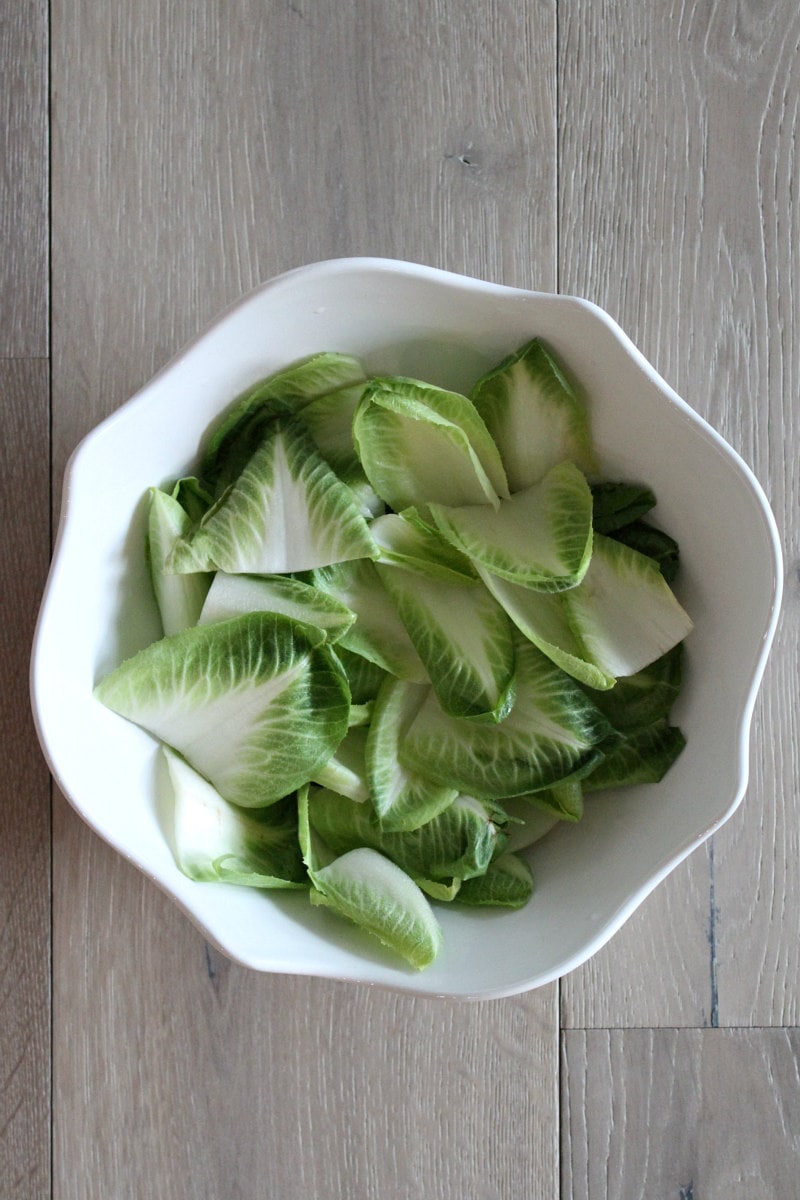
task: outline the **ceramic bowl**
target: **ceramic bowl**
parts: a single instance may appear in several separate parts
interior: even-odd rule
[[[59,786],[89,826],[171,895],[208,939],[234,960],[258,970],[360,981],[423,994],[474,998],[503,997],[545,984],[578,966],[606,942],[664,877],[733,813],[746,790],[750,717],[777,619],[781,587],[781,562],[775,523],[759,484],[737,454],[663,381],[608,315],[583,299],[517,290],[393,260],[340,259],[282,274],[239,301],[78,446],[67,467],[57,544],[36,633],[32,667],[33,707],[42,746]],[[582,823],[557,829],[530,852],[537,886],[532,902],[517,912],[436,906],[445,936],[440,958],[421,974],[405,968],[366,935],[308,901],[304,893],[275,893],[190,881],[177,870],[164,831],[164,786],[152,737],[101,706],[91,695],[94,683],[122,659],[160,634],[142,551],[146,488],[191,471],[204,429],[249,384],[302,356],[324,349],[359,354],[371,372],[409,375],[465,391],[481,373],[536,334],[560,354],[590,395],[593,433],[605,476],[647,481],[658,496],[656,517],[680,542],[682,566],[676,592],[696,624],[687,644],[686,681],[673,717],[687,735],[688,747],[659,786],[593,794]]]

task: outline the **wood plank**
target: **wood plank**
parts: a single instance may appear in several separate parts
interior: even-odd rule
[[[555,286],[554,6],[379,0],[315,6],[248,1],[234,10],[217,0],[188,6],[54,1],[52,8],[54,86],[54,478],[79,437],[123,400],[225,304],[261,280],[302,262],[355,253],[406,257],[509,282]],[[160,1197],[225,1196],[553,1196],[557,1183],[557,1018],[554,985],[523,999],[478,1006],[422,1001],[315,981],[260,977],[208,955],[202,939],[154,888],[101,844],[60,800],[55,810],[54,991],[55,1092],[54,1195],[140,1197],[157,1177]]]
[[[5,568],[0,596],[0,656],[5,676],[0,695],[0,726],[3,749],[3,798],[0,804],[0,1042],[0,1191],[11,1200],[49,1195],[50,1167],[50,796],[49,777],[34,731],[28,692],[28,664],[34,624],[49,559],[48,366],[44,360],[0,360],[0,398],[3,414],[3,436],[0,440],[0,547]]]
[[[790,562],[797,562],[796,512],[788,505],[797,483],[796,446],[796,369],[784,367],[794,316],[790,258],[796,241],[792,203],[792,148],[797,112],[798,7],[785,0],[764,7],[743,3],[734,15],[719,6],[623,5],[585,1],[565,7],[560,35],[561,106],[560,289],[589,296],[611,312],[667,380],[745,456],[774,495],[791,541]],[[790,928],[796,929],[799,899],[797,856],[789,844],[773,869],[771,796],[785,795],[787,830],[797,826],[793,717],[797,674],[788,656],[785,669],[769,676],[767,745],[757,751],[744,837],[734,841],[723,833],[716,856],[713,905],[709,853],[693,854],[681,878],[658,890],[627,935],[615,940],[604,957],[572,977],[564,990],[567,1025],[694,1025],[742,1017],[764,1025],[796,1010],[797,953],[770,914],[776,905]],[[669,994],[656,992],[649,972],[656,961],[669,976]],[[797,641],[796,615],[782,638],[783,653]],[[744,963],[749,963],[746,982],[736,979]]]
[[[364,1196],[420,1197],[552,1197],[557,1184],[557,1073],[555,988],[508,1001],[474,1004],[412,998],[363,987],[297,978],[264,976],[238,967],[208,948],[171,903],[92,835],[76,836],[76,823],[61,820],[57,835],[62,865],[54,915],[58,938],[70,927],[73,970],[56,963],[55,1126],[56,1195],[64,1200],[141,1198],[158,1178],[159,1200],[206,1196],[280,1196],[284,1200]]]
[[[711,924],[707,848],[701,848],[660,885],[604,948],[561,982],[561,1025],[566,1029],[605,1027],[615,1028],[656,1027],[667,1025],[695,1027],[714,1024],[717,1016],[715,981],[712,971],[709,943]]]
[[[639,1200],[644,1196],[674,1197],[678,1200],[749,1200],[753,1197],[795,1197],[800,1176],[800,1030],[673,1030],[575,1031],[564,1034],[562,1107],[567,1115],[562,1138],[562,1196],[571,1200]]]
[[[685,54],[686,32],[676,5],[617,5],[582,1],[564,8],[560,28],[560,291],[587,296],[611,313],[669,382],[702,411],[707,402],[705,329],[714,330],[714,322],[696,322],[694,258],[702,222],[701,184],[705,131],[699,116],[705,96],[703,80],[695,78]],[[653,895],[599,956],[570,976],[562,988],[564,1026],[701,1025],[708,1021],[711,1006],[708,935],[709,905],[708,857],[703,852],[696,854]]]
[[[717,870],[715,890],[716,932],[715,936],[720,1025],[796,1025],[800,1020],[800,813],[797,707],[797,650],[800,621],[796,578],[797,566],[789,559],[788,596],[755,717],[751,783],[742,808],[715,838]],[[794,543],[798,533],[784,525]],[[795,564],[798,550],[790,546]]]
[[[733,410],[742,429],[747,456],[767,488],[782,535],[788,582],[781,622],[756,713],[751,785],[741,812],[717,835],[715,901],[718,911],[716,937],[720,1024],[799,1025],[800,1021],[800,779],[797,648],[800,637],[800,515],[796,501],[800,488],[800,415],[797,400],[800,377],[800,323],[796,263],[800,239],[800,213],[795,199],[798,173],[797,132],[800,121],[800,11],[788,3],[773,10],[752,26],[747,52],[748,117],[730,135],[752,166],[742,186],[741,205],[748,218],[747,236],[756,249],[752,256],[753,298],[748,302],[758,334],[754,359],[743,362],[730,384],[738,398]],[[734,101],[731,82],[714,91],[714,109],[723,109]]]
[[[0,0],[0,161],[4,165],[0,179],[0,301],[0,357],[39,357],[48,354],[48,70],[47,39],[48,9],[46,0]]]
[[[91,0],[69,5],[57,0],[52,11],[54,50],[54,189],[55,461],[57,473],[80,435],[128,397],[231,300],[280,271],[319,259],[356,254],[405,258],[518,285],[555,286],[555,165],[554,2],[524,8],[498,0],[455,5],[449,0],[312,5],[246,2],[233,13],[221,0],[205,0],[176,13],[153,0],[135,6],[113,3],[99,17]],[[80,414],[66,424],[57,414],[80,395]]]

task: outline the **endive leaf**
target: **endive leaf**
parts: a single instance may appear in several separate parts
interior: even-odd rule
[[[505,907],[515,909],[523,907],[529,900],[533,891],[533,874],[527,861],[513,853],[505,853],[490,863],[485,874],[464,881],[456,898],[461,903],[473,906]]]
[[[475,570],[469,559],[454,547],[435,529],[431,529],[419,520],[414,510],[406,510],[405,514],[387,514],[380,516],[370,524],[370,533],[379,550],[378,561],[431,575],[460,579],[475,579]]]
[[[362,847],[350,851],[316,872],[313,877],[314,889],[310,894],[312,904],[326,905],[376,937],[385,945],[403,957],[415,968],[422,969],[434,960],[441,946],[442,933],[428,902],[419,888],[399,867],[374,850]]]
[[[418,681],[427,681],[427,673],[403,623],[377,572],[375,564],[366,558],[334,565],[311,573],[311,578],[315,586],[335,598],[356,615],[356,622],[342,636],[338,645],[368,659],[380,668],[398,677]]]
[[[497,449],[472,403],[464,396],[405,378],[396,377],[371,380],[356,412],[353,428],[356,445],[364,469],[375,490],[396,513],[409,506],[436,501],[446,504],[496,504],[498,496],[508,495],[505,476]]]
[[[514,703],[514,642],[512,628],[507,616],[480,581],[457,576],[433,576],[378,562],[376,569],[400,616],[426,670],[443,710],[455,716],[501,721]]]
[[[377,552],[353,492],[341,482],[317,452],[307,432],[296,422],[286,419],[276,422],[240,475],[191,535],[177,542],[167,567],[176,572],[218,569],[231,573],[269,574],[302,571],[351,559],[376,556]]]
[[[361,725],[351,726],[333,756],[313,773],[313,782],[325,788],[330,789],[362,805],[369,797],[365,759],[367,728]]]
[[[531,794],[525,798],[536,807],[546,812],[552,812],[561,819],[573,822],[579,821],[583,815],[583,788],[581,779],[570,779],[554,783],[548,788]],[[614,754],[613,746],[605,757]]]
[[[483,418],[500,452],[512,493],[527,489],[559,463],[569,460],[590,474],[594,469],[586,404],[577,387],[568,379],[564,368],[554,353],[538,339],[534,339],[502,362],[475,385],[470,394],[475,406]]]
[[[648,725],[668,715],[681,687],[682,675],[683,643],[679,644],[635,674],[619,679],[611,691],[594,697],[595,702],[616,730],[624,732],[630,729]]]
[[[377,694],[366,744],[366,767],[369,792],[382,829],[389,831],[405,831],[415,829],[429,821],[450,804],[458,794],[458,789],[429,780],[422,774],[406,767],[399,761],[399,752],[407,731],[429,691],[429,686],[400,680],[387,676]]]
[[[518,795],[548,787],[569,777],[581,777],[603,758],[602,744],[613,735],[610,725],[575,682],[530,643],[520,639],[517,645],[516,699],[512,711],[500,724],[486,724],[450,716],[443,711],[435,696],[429,695],[412,724],[401,747],[401,760],[405,765],[484,799]]]
[[[664,531],[644,521],[636,521],[615,531],[611,536],[618,541],[654,560],[667,583],[671,584],[677,576],[680,556],[678,543]]]
[[[213,577],[212,573],[202,572],[181,576],[166,573],[165,566],[177,540],[189,534],[203,501],[202,493],[198,488],[186,485],[196,485],[197,480],[179,480],[170,493],[151,487],[149,494],[147,553],[152,584],[161,617],[163,632],[167,635],[175,634],[197,622]]]
[[[593,523],[595,531],[604,535],[609,535],[639,519],[656,505],[656,497],[649,487],[637,484],[603,481],[592,485],[593,507]]]
[[[173,827],[176,861],[182,873],[197,881],[220,881],[260,888],[296,888],[308,886],[297,837],[297,812],[295,799],[291,797],[265,810],[241,809],[225,801],[216,790],[181,757],[167,747],[162,747],[173,790]]]
[[[500,503],[497,510],[483,504],[455,507],[434,503],[429,504],[430,515],[444,537],[463,553],[493,574],[516,583],[548,591],[558,591],[576,587],[587,570],[592,551],[592,498],[586,479],[575,465],[564,463],[552,468],[538,483]]]
[[[478,572],[491,593],[501,605],[520,632],[565,672],[591,688],[605,690],[614,687],[615,679],[594,664],[569,622],[564,600],[568,592],[543,592],[502,579],[479,566]]]
[[[614,677],[632,675],[665,653],[689,634],[694,625],[653,561],[615,540],[596,534],[591,563],[581,586],[564,595],[568,620],[593,661],[602,670]]]
[[[342,668],[324,641],[325,635],[279,614],[255,613],[210,625],[195,627],[151,645],[123,663],[97,685],[94,693],[104,705],[148,730],[169,746],[174,748],[230,802],[245,807],[265,807],[292,792],[332,755],[347,731],[350,695]]]
[[[316,397],[303,406],[300,416],[320,453],[340,478],[347,481],[363,473],[353,437],[353,422],[356,410],[368,382],[364,380],[353,385]]]
[[[382,683],[387,676],[387,672],[369,659],[342,646],[341,641],[336,645],[336,654],[345,672],[351,692],[352,705],[363,706],[374,701]]]
[[[324,631],[329,642],[336,642],[356,620],[355,614],[329,595],[310,585],[288,576],[230,574],[220,571],[215,575],[197,623],[203,625],[256,611],[280,613]]]
[[[309,801],[309,819],[312,827],[334,853],[339,854],[359,846],[369,846],[387,856],[413,878],[438,880],[455,878],[466,879],[484,872],[494,856],[505,847],[505,836],[500,825],[505,823],[505,815],[493,804],[480,802],[470,796],[460,796],[435,817],[413,831],[392,832],[382,829],[369,805],[363,805],[325,789],[310,792]]]
[[[263,436],[270,420],[285,413],[296,413],[313,400],[344,389],[364,384],[366,377],[360,361],[349,355],[332,352],[322,352],[298,361],[251,386],[223,416],[209,436],[203,455],[201,470],[202,477],[214,484],[224,472],[228,482],[239,473]]]
[[[686,740],[680,729],[669,725],[665,718],[642,728],[628,730],[621,741],[607,756],[582,782],[586,792],[608,788],[660,782],[685,747]]]

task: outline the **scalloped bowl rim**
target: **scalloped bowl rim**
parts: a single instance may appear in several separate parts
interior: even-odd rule
[[[363,257],[326,260],[280,274],[237,300],[79,444],[65,468],[62,505],[53,557],[36,628],[31,665],[31,696],[36,729],[51,772],[70,803],[91,828],[166,892],[212,943],[232,959],[257,970],[348,980],[424,995],[479,999],[511,995],[544,985],[578,967],[600,949],[667,875],[732,815],[747,789],[751,716],[780,612],[782,561],[777,526],[761,486],[739,454],[667,384],[605,310],[582,298],[508,287],[401,260]],[[144,586],[141,568],[133,567],[130,497],[189,465],[208,420],[254,380],[316,348],[361,353],[371,370],[396,371],[463,388],[484,369],[534,333],[551,340],[593,397],[593,422],[606,475],[641,456],[648,468],[665,525],[681,542],[684,563],[713,561],[726,611],[714,614],[707,571],[695,571],[682,599],[696,621],[688,660],[721,673],[718,696],[699,668],[686,690],[710,693],[686,707],[688,749],[659,788],[672,796],[679,771],[709,801],[694,825],[685,800],[673,796],[674,828],[639,788],[593,800],[581,825],[557,831],[532,851],[538,888],[528,908],[512,913],[442,912],[446,943],[439,960],[420,975],[402,968],[358,932],[294,893],[255,895],[242,888],[191,883],[176,871],[163,830],[163,791],[152,739],[86,696],[89,681],[157,633],[136,607],[116,613],[84,584]],[[133,452],[130,462],[104,460],[103,447],[150,420],[171,393],[186,408],[190,385],[199,397],[198,416],[175,432],[184,445],[167,470],[144,477]],[[737,561],[713,559],[715,528],[750,529],[754,572],[736,573]],[[717,733],[708,701],[715,696],[724,707],[728,753],[705,754],[691,739],[696,725]],[[118,760],[129,768],[116,788],[135,805],[142,788],[152,793],[136,827],[104,795]],[[727,484],[724,506],[712,493],[704,494],[703,522],[686,525],[680,519],[684,493],[707,487],[706,474]],[[253,331],[266,315],[299,354],[251,346]],[[709,642],[735,643],[739,626],[747,636],[746,663],[715,662]],[[96,488],[104,483],[117,514],[97,513],[99,549],[85,535]],[[361,325],[336,343],[326,342],[325,329],[341,329],[347,302],[357,307]],[[642,440],[656,439],[682,453],[667,464],[643,452]],[[636,390],[636,405],[617,411],[613,381]],[[219,364],[213,349],[238,341],[242,353]],[[635,868],[628,886],[606,876],[632,864]],[[624,853],[613,837],[618,828],[633,840]],[[732,613],[727,602],[733,578],[741,584]],[[127,513],[115,497],[117,484],[129,494]],[[535,919],[546,897],[540,941]],[[596,377],[598,357],[607,365],[608,376]],[[254,917],[266,901],[268,912],[261,924]],[[742,550],[723,541],[733,559]],[[95,737],[83,744],[87,724]],[[690,474],[702,462],[702,478]]]

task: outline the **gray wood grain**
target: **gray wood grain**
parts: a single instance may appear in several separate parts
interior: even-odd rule
[[[800,14],[795,7],[768,9],[751,26],[746,50],[748,107],[734,137],[738,150],[750,165],[739,202],[748,220],[741,222],[740,240],[752,247],[752,298],[748,302],[754,328],[753,355],[744,361],[728,387],[729,409],[740,432],[746,454],[767,488],[781,531],[786,566],[787,586],[779,629],[757,712],[753,743],[752,782],[745,806],[717,837],[715,900],[718,911],[716,938],[720,1025],[799,1025],[800,1021],[800,762],[798,645],[800,641],[800,518],[797,501],[800,490],[800,415],[798,404],[800,365],[797,261],[800,244],[800,214],[797,203],[798,156],[797,131],[800,120]],[[732,87],[715,94],[716,107],[733,104]]]
[[[265,976],[240,968],[207,947],[168,900],[71,818],[60,804],[57,825],[56,947],[72,946],[72,970],[57,962],[54,1000],[57,1017],[54,1064],[56,1193],[60,1198],[133,1200],[150,1193],[157,1178],[159,1200],[200,1196],[326,1198],[435,1196],[447,1200],[470,1194],[497,1200],[520,1196],[553,1197],[557,1172],[557,1071],[555,989],[485,1005],[417,999],[359,987],[299,978]]]
[[[55,459],[57,472],[79,435],[124,400],[228,303],[272,274],[305,263],[339,255],[371,254],[415,260],[517,284],[555,285],[555,4],[408,2],[295,4],[249,0],[234,7],[217,0],[179,7],[148,0],[135,6],[112,2],[99,17],[90,0],[71,5],[55,0],[52,17],[54,87],[53,252]],[[61,419],[79,395],[80,413]]]
[[[50,799],[49,776],[35,737],[28,696],[28,662],[35,618],[47,568],[49,549],[48,373],[46,361],[0,360],[0,402],[3,414],[3,435],[0,439],[0,538],[4,567],[0,601],[0,661],[4,665],[0,698],[3,775],[0,809],[0,1106],[0,1193],[9,1200],[29,1200],[49,1194],[50,1164]]]
[[[584,2],[564,8],[560,28],[560,290],[587,296],[608,310],[673,386],[702,412],[707,406],[708,347],[696,342],[714,322],[697,323],[693,315],[700,300],[695,262],[702,228],[705,127],[699,119],[706,98],[702,82],[695,80],[679,9],[672,5],[619,6]],[[708,1021],[711,1004],[708,961],[709,884],[707,855],[697,854],[653,896],[604,952],[564,982],[564,1025],[602,1026],[701,1025]]]
[[[0,248],[0,357],[36,357],[48,354],[48,221],[47,0],[0,0],[0,164]]]
[[[561,1024],[563,1029],[605,1027],[614,1028],[704,1026],[716,1023],[716,982],[712,971],[710,939],[712,923],[708,873],[708,852],[705,848],[683,863],[654,891],[611,941],[586,963],[561,981]]]
[[[53,1194],[59,1200],[150,1196],[157,1182],[159,1199],[282,1197],[551,1197],[558,1193],[558,1126],[561,1119],[561,1196],[787,1197],[796,1194],[800,1089],[797,1029],[704,1029],[705,1025],[798,1025],[800,809],[797,792],[798,480],[796,311],[798,63],[800,20],[794,0],[739,5],[538,0],[353,0],[107,4],[52,2],[53,482],[57,493],[65,460],[81,436],[131,394],[229,301],[280,270],[333,255],[378,254],[418,260],[502,282],[584,294],[609,309],[667,379],[752,463],[776,507],[790,570],[782,624],[755,721],[752,783],[743,808],[720,834],[670,877],[601,953],[561,983],[523,998],[477,1006],[425,1001],[312,980],[256,976],[215,955],[171,903],[87,830],[58,796],[53,829]],[[0,1059],[6,1064],[0,1112],[0,1192],[23,1197],[48,1194],[47,830],[43,767],[13,690],[3,718],[23,752],[8,770],[12,807],[0,808],[0,834],[11,839],[11,874],[0,881]],[[3,100],[17,172],[0,219],[17,240],[0,271],[0,353],[45,354],[47,302],[41,154],[44,56],[30,57],[31,29],[42,44],[44,5],[6,3],[0,25],[0,57],[16,72]],[[0,364],[12,401],[11,465],[37,497],[20,561],[37,565],[4,596],[18,624],[5,624],[11,663],[23,663],[16,631],[30,621],[48,498],[37,450],[46,431],[45,365]],[[556,1043],[559,989],[563,1035],[560,1096]]]
[[[797,233],[791,181],[796,178],[797,48],[800,31],[796,6],[778,2],[766,5],[622,5],[589,1],[563,7],[560,31],[560,288],[590,296],[613,314],[670,383],[742,453],[772,493],[787,541],[790,564],[797,562],[796,350],[792,255],[796,255]],[[730,1022],[781,1023],[797,1014],[797,938],[784,935],[798,926],[800,891],[795,843],[799,815],[796,791],[797,595],[789,601],[784,628],[759,711],[753,777],[742,822],[719,836],[717,853],[697,852],[602,956],[566,982],[564,1022],[586,1025],[698,1025]],[[666,977],[666,991],[653,984],[652,967]],[[777,825],[789,835],[775,855]]]
[[[360,252],[416,259],[512,283],[555,287],[555,4],[346,2],[339,5],[205,1],[194,5],[56,3],[52,10],[54,91],[53,366],[54,479],[81,434],[122,401],[229,301],[277,271],[321,258]],[[54,1193],[60,1198],[145,1196],[156,1178],[160,1200],[207,1196],[442,1197],[548,1197],[557,1191],[557,1015],[555,986],[518,1000],[479,1006],[426,1002],[313,981],[259,977],[208,954],[201,937],[153,887],[97,841],[59,800],[54,834]]]
[[[800,1032],[796,1030],[707,1030],[574,1031],[564,1034],[562,1107],[565,1113],[562,1141],[563,1196],[575,1200],[639,1200],[644,1196],[673,1197],[680,1200],[749,1200],[753,1197],[795,1197],[800,1177]]]

